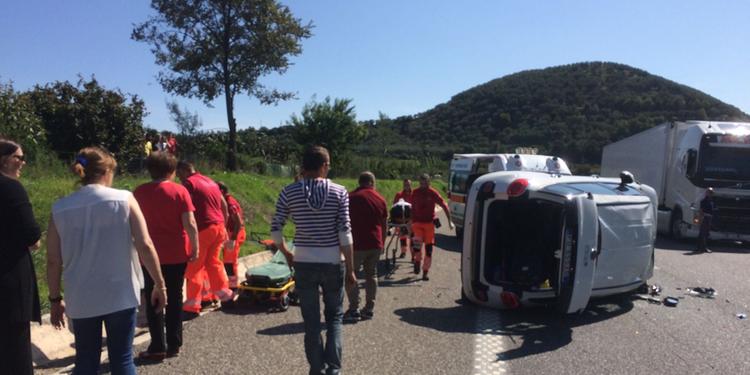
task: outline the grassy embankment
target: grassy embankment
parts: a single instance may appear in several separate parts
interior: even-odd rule
[[[254,174],[217,172],[207,174],[213,179],[224,182],[243,207],[246,220],[246,229],[249,238],[242,247],[240,255],[247,255],[264,249],[256,240],[269,238],[270,221],[274,211],[275,202],[282,187],[291,182],[290,178],[265,176]],[[63,171],[37,170],[30,168],[24,170],[21,180],[28,192],[31,199],[36,218],[42,228],[46,230],[52,204],[58,199],[74,191],[77,187],[75,178]],[[46,250],[45,237],[42,236],[42,249],[33,253],[43,311],[48,311],[49,305],[47,301],[48,289],[46,279]],[[148,181],[148,177],[144,175],[122,175],[115,178],[114,187],[132,191],[139,185]],[[376,187],[389,203],[397,191],[401,190],[401,180],[379,180]],[[334,179],[335,182],[342,184],[351,192],[357,185],[356,179]],[[445,183],[436,180],[433,185],[439,192],[444,192]],[[287,237],[293,236],[293,225],[287,225],[284,232]]]

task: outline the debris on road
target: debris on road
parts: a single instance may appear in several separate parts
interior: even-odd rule
[[[662,288],[660,285],[654,284],[649,287],[649,289],[648,294],[652,296],[657,296],[661,294]]]
[[[747,314],[743,313],[740,313],[736,314],[736,317],[741,320],[743,320],[747,319]]]
[[[663,304],[668,307],[675,307],[678,305],[679,301],[677,298],[673,297],[665,297],[663,301]]]
[[[693,296],[712,299],[716,297],[719,294],[713,288],[707,287],[695,287],[693,288],[686,288],[688,294]]]
[[[646,301],[649,303],[654,304],[661,305],[662,303],[662,301],[661,300],[656,298],[643,295],[637,295],[636,298]]]

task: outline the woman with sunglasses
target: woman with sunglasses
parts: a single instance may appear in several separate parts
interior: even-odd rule
[[[0,310],[0,365],[10,374],[33,374],[30,333],[30,321],[41,323],[40,308],[36,277],[31,252],[39,248],[40,229],[34,217],[28,195],[19,181],[21,170],[25,163],[25,158],[21,146],[12,141],[0,138],[0,294],[9,301]]]

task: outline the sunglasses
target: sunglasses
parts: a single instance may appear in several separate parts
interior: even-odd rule
[[[10,155],[19,161],[24,162],[26,158],[25,159],[25,155]]]

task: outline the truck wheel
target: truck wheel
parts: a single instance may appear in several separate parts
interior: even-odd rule
[[[684,239],[682,231],[682,214],[680,210],[675,210],[671,216],[670,225],[670,235],[674,240],[680,241]]]

